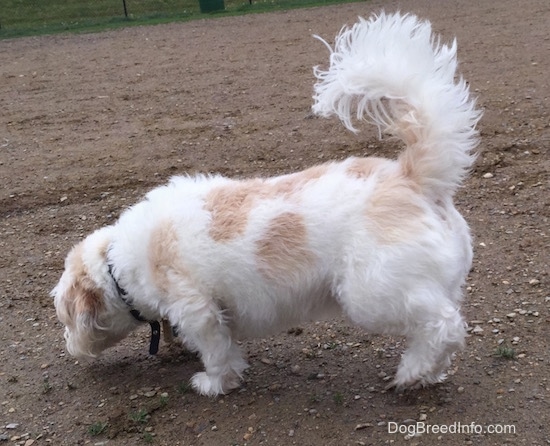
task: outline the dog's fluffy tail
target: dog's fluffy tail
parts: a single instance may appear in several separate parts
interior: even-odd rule
[[[413,15],[389,14],[382,13],[367,20],[361,18],[352,28],[344,27],[336,38],[334,48],[318,37],[331,49],[330,66],[326,72],[315,66],[314,73],[318,80],[315,85],[313,112],[324,117],[337,115],[347,128],[355,132],[352,122],[353,114],[359,120],[365,117],[378,126],[380,132],[393,135],[404,141],[407,147],[398,158],[404,173],[412,178],[430,195],[453,194],[470,168],[475,158],[473,151],[477,144],[476,124],[481,115],[470,96],[468,86],[462,78],[455,80],[456,64],[456,40],[449,46],[440,43],[439,38],[434,36],[429,22],[420,20]]]

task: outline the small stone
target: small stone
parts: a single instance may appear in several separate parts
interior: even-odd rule
[[[514,312],[510,312],[512,313],[509,313],[506,315],[509,319],[513,319],[516,315],[516,313]]]
[[[292,365],[291,368],[291,372],[294,374],[299,374],[299,373],[301,369],[299,365]]]
[[[263,364],[270,365],[272,364],[272,361],[270,359],[266,358],[262,358],[261,361]]]
[[[541,283],[540,282],[538,279],[531,279],[529,282],[529,283],[531,286],[535,286]]]
[[[60,202],[63,202],[67,200],[68,198],[67,196],[63,196],[60,198]]]
[[[290,437],[294,437],[295,433],[295,430],[294,429],[290,429],[288,433],[289,438]]]
[[[217,431],[218,429],[219,428],[215,425],[211,427],[211,431]]]
[[[369,427],[372,427],[372,424],[370,423],[360,423],[355,426],[355,430],[362,430]]]
[[[492,173],[488,172],[484,174],[483,177],[485,179],[489,179],[494,177],[494,175]]]
[[[7,429],[15,429],[19,427],[19,423],[10,423],[4,427]]]
[[[150,398],[155,396],[156,395],[156,391],[152,390],[152,391],[145,392],[144,395],[145,397]]]
[[[137,394],[134,394],[130,395],[129,399],[132,400],[134,400],[138,398],[138,395]]]
[[[427,414],[423,413],[421,413],[419,417],[419,421],[423,421],[427,420]]]
[[[472,331],[473,334],[479,334],[483,333],[484,330],[478,325],[476,325]]]

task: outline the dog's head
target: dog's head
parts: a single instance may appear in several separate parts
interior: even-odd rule
[[[51,292],[59,320],[65,325],[65,338],[68,351],[72,356],[94,358],[105,349],[112,346],[127,336],[136,325],[129,313],[125,304],[118,296],[115,283],[109,273],[109,268],[107,262],[107,253],[109,245],[109,228],[105,228],[94,233],[78,244],[71,250],[65,261],[65,269],[58,283]]]

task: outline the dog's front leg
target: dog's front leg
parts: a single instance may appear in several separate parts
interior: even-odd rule
[[[213,396],[226,393],[240,385],[243,372],[248,366],[242,355],[239,347],[232,338],[231,331],[224,318],[223,313],[215,303],[200,299],[200,301],[187,304],[178,313],[177,321],[178,333],[191,348],[199,352],[206,371],[196,373],[191,380],[192,385],[197,392],[204,395]]]

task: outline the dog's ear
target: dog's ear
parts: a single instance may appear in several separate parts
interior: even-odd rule
[[[102,292],[87,276],[77,281],[74,285],[71,293],[71,297],[74,303],[74,307],[75,317],[84,316],[93,320],[95,320],[103,308],[104,302],[103,304]]]
[[[78,318],[81,322],[88,321],[95,321],[104,306],[103,295],[102,291],[89,276],[82,260],[82,247],[77,245],[68,256],[66,262],[64,275],[58,284],[51,293],[55,299],[55,304],[59,319],[66,325],[71,326],[75,326]]]
[[[62,290],[58,285],[52,292],[55,298],[55,305],[59,319],[66,325],[75,327],[77,319],[81,322],[91,322],[96,320],[104,305],[101,291],[93,283],[89,278],[74,278],[74,282]]]

